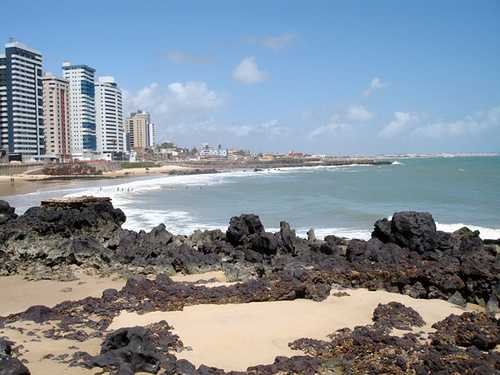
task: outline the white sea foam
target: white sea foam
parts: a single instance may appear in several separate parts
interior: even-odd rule
[[[473,231],[478,230],[482,239],[500,239],[500,229],[491,228],[465,224],[461,223],[447,224],[436,223],[437,229],[446,232],[453,232],[463,227],[466,227]]]
[[[395,165],[405,165],[405,164],[399,161],[394,161],[390,164]]]

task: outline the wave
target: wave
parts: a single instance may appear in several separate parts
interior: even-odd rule
[[[132,208],[127,208],[125,212],[127,216],[127,220],[123,227],[129,229],[137,231],[142,230],[148,231],[161,223],[165,224],[166,228],[174,234],[183,235],[190,235],[196,230],[210,230],[219,229],[223,231],[227,230],[228,224],[214,223],[204,223],[186,211],[148,210]],[[371,229],[367,229],[340,227],[319,227],[314,229],[315,234],[318,239],[322,239],[328,235],[333,235],[350,239],[356,239],[367,240],[371,238]],[[467,227],[472,230],[479,230],[481,239],[500,239],[500,229],[497,229],[459,223],[451,224],[444,224],[436,223],[438,231],[453,232],[463,227]],[[307,231],[311,228],[307,227],[299,227],[294,229],[300,238],[307,238]],[[265,230],[272,232],[279,232],[279,227],[270,227]]]
[[[393,165],[405,165],[405,164],[399,161],[394,161],[390,164]]]
[[[491,228],[465,224],[461,223],[446,224],[436,223],[437,229],[446,232],[453,232],[464,227],[466,227],[473,231],[478,230],[482,239],[500,239],[500,229]]]

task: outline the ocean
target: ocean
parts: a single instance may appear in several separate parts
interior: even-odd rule
[[[318,237],[330,234],[352,238],[368,239],[376,220],[402,210],[428,211],[432,213],[440,230],[452,231],[464,226],[479,230],[483,238],[500,238],[500,157],[402,158],[392,164],[375,166],[357,165],[338,167],[313,167],[287,168],[259,171],[233,171],[216,174],[181,176],[145,177],[132,179],[80,181],[56,185],[45,184],[36,192],[22,195],[3,197],[21,212],[47,198],[81,195],[111,196],[114,206],[122,208],[127,216],[126,228],[148,230],[160,223],[165,223],[167,229],[176,234],[189,234],[196,229],[227,228],[230,217],[244,213],[257,213],[268,230],[277,230],[280,221],[287,221],[303,236],[312,227]]]

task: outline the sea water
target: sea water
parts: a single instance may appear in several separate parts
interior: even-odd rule
[[[40,200],[53,197],[84,195],[110,196],[115,206],[123,209],[127,217],[126,228],[148,230],[163,222],[169,231],[178,234],[188,234],[197,229],[227,228],[230,217],[244,213],[254,213],[259,215],[267,229],[276,230],[281,220],[287,220],[302,236],[310,228],[314,228],[318,237],[330,234],[363,239],[369,238],[375,220],[403,210],[427,211],[432,213],[441,230],[452,231],[464,226],[480,230],[482,238],[500,238],[500,157],[455,157],[451,158],[425,158],[399,159],[391,165],[357,165],[338,167],[314,167],[286,168],[257,171],[233,171],[215,174],[180,176],[147,177],[112,180],[77,181],[56,188],[48,184],[36,192],[19,196],[4,197],[21,212],[31,206],[39,204]]]

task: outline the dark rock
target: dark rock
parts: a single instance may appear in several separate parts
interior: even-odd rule
[[[291,253],[295,253],[295,247],[296,235],[295,231],[291,229],[289,224],[287,222],[281,221],[280,224],[280,238],[279,236],[281,246],[286,252]]]
[[[405,285],[403,288],[402,293],[406,295],[408,295],[414,298],[425,298],[427,294],[427,291],[420,282],[417,281],[415,284],[411,285]]]
[[[375,310],[374,310],[372,319],[378,327],[396,328],[402,330],[410,330],[414,326],[421,327],[425,325],[425,322],[420,315],[413,308],[404,306],[404,305],[398,302],[390,302],[387,304],[379,304]]]
[[[12,357],[13,353],[12,347],[12,343],[0,337],[0,375],[30,375],[30,371],[28,369],[19,359]]]
[[[24,312],[19,314],[20,320],[32,321],[36,323],[43,323],[50,320],[55,316],[54,311],[50,308],[46,306],[40,305],[36,305],[29,308]]]
[[[274,234],[265,232],[262,232],[251,235],[250,239],[251,247],[256,252],[267,255],[273,255],[277,253],[278,246],[278,242]]]
[[[467,312],[458,316],[453,314],[442,321],[435,323],[432,327],[436,329],[435,333],[431,335],[434,343],[439,344],[457,345],[463,347],[469,347],[474,346],[481,350],[487,350],[494,349],[500,342],[500,320],[491,317],[484,313],[477,313]]]
[[[416,212],[409,211],[407,212],[399,212],[394,214],[391,221],[391,232],[395,242],[399,245],[421,254],[427,251],[431,251],[435,250],[437,241],[436,226],[433,218],[430,213]]]
[[[14,219],[18,216],[15,213],[15,208],[10,206],[9,203],[3,200],[0,200],[0,225],[5,223],[9,221],[10,220]]]
[[[228,229],[226,233],[226,237],[229,242],[235,246],[242,243],[243,240],[250,235],[264,232],[264,228],[258,216],[251,214],[243,214],[238,217],[231,217]]]
[[[456,291],[452,296],[448,298],[448,302],[459,306],[464,307],[466,306],[467,302],[463,297],[459,291]]]
[[[395,240],[392,234],[391,223],[388,219],[384,218],[383,219],[377,220],[374,225],[374,231],[372,232],[372,236],[373,238],[377,238],[383,242],[386,243],[391,242],[395,242]]]

